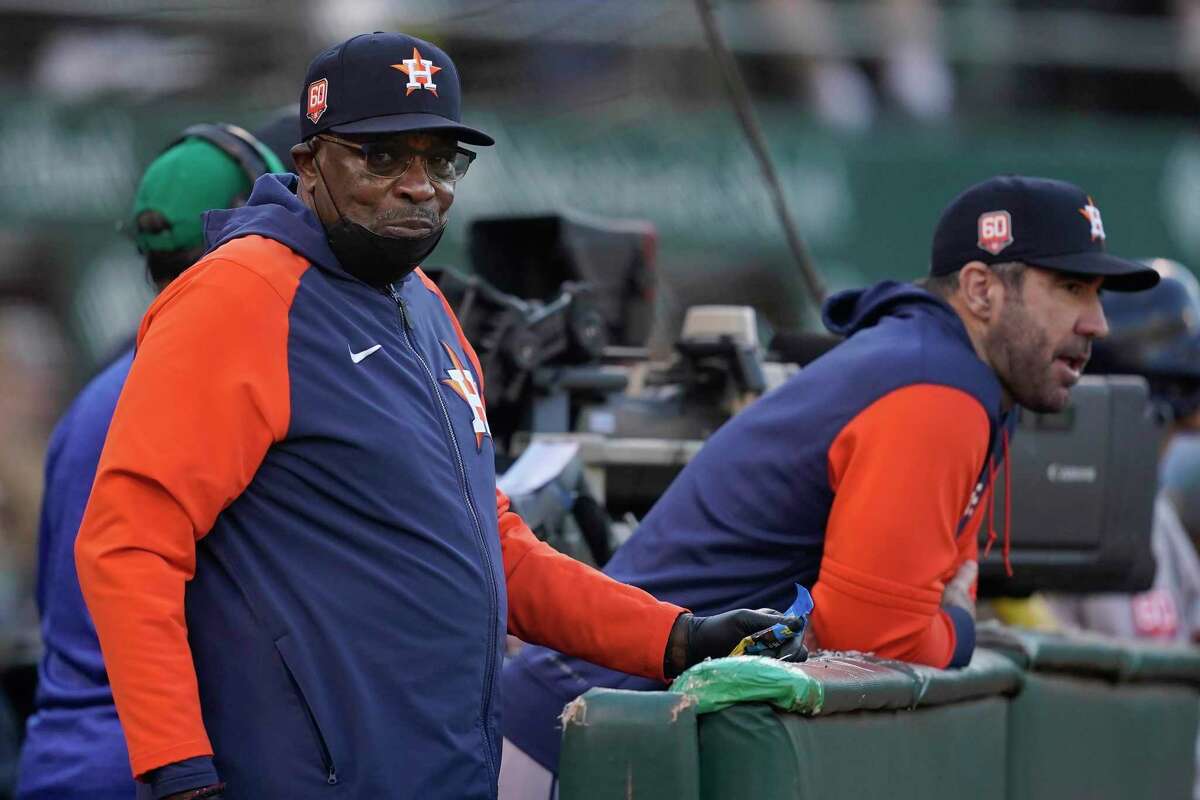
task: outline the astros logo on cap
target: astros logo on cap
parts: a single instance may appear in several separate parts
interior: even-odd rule
[[[310,83],[307,92],[307,117],[312,123],[316,124],[327,109],[327,99],[328,83],[327,79],[323,78]]]
[[[1099,209],[1095,205],[1091,197],[1089,195],[1087,205],[1077,210],[1089,221],[1091,228],[1091,239],[1094,241],[1098,239],[1103,240],[1106,238]]]
[[[978,233],[977,246],[995,256],[1013,243],[1011,216],[1007,210],[997,210],[983,213],[978,219]]]
[[[434,74],[441,71],[441,67],[434,66],[432,61],[423,58],[415,46],[412,59],[403,59],[401,64],[393,64],[392,67],[408,75],[409,80],[406,86],[406,96],[410,95],[417,90],[427,90],[437,96],[437,87],[432,79]]]

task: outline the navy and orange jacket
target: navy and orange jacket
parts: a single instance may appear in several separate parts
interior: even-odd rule
[[[685,468],[606,567],[607,574],[706,615],[740,607],[786,609],[794,598],[794,581],[810,587],[815,605],[811,624],[822,648],[873,651],[883,656],[942,667],[967,664],[974,647],[974,625],[968,613],[940,608],[943,587],[965,560],[976,558],[976,533],[1003,427],[1001,388],[992,370],[977,357],[961,320],[949,306],[921,288],[890,282],[833,296],[824,307],[826,327],[848,339],[722,426]],[[559,737],[557,718],[564,704],[593,686],[639,689],[663,688],[660,683],[617,673],[543,648],[528,648],[506,667],[503,678],[504,735],[549,769],[556,769]]]
[[[681,610],[589,569],[536,540],[497,490],[478,362],[439,291],[419,270],[382,293],[341,270],[315,215],[294,195],[294,176],[264,176],[244,208],[207,215],[210,252],[162,293],[142,320],[134,363],[117,407],[76,547],[79,577],[99,635],[135,774],[179,788],[181,761],[196,781],[220,776],[228,798],[493,798],[499,767],[498,680],[505,630],[631,672],[661,679],[667,635]]]

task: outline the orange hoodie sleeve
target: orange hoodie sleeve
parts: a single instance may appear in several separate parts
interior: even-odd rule
[[[508,627],[513,634],[526,641],[543,645],[615,670],[664,681],[663,666],[668,637],[675,620],[685,609],[658,600],[641,589],[614,580],[603,573],[558,552],[535,537],[521,518],[509,509],[509,499],[497,489],[499,524],[509,601]]]
[[[828,472],[835,497],[829,516],[820,573],[814,589],[813,630],[822,648],[873,651],[881,656],[941,667],[966,663],[973,649],[974,624],[962,609],[943,610],[940,605],[943,587],[963,562],[975,554],[973,523],[958,537],[958,525],[988,454],[989,422],[984,408],[967,393],[950,387],[921,384],[898,389],[867,407],[845,426],[828,449]]]
[[[536,537],[518,514],[510,510],[508,496],[496,489],[497,512],[508,599],[508,631],[526,641],[543,645],[619,671],[664,681],[663,666],[668,636],[677,617],[687,609],[659,601],[641,589],[616,581],[601,572],[556,551]],[[483,389],[483,375],[478,358],[445,298],[432,280],[418,269],[423,284],[440,297]]]
[[[288,309],[304,264],[300,259],[281,264],[281,274],[271,281],[235,262],[219,258],[199,263],[170,286],[148,310],[139,332],[137,353],[115,412],[75,548],[80,583],[97,630],[135,776],[174,761],[212,754],[202,718],[184,613],[184,587],[194,574],[196,541],[208,533],[218,516],[248,485],[272,442],[283,437],[289,424],[287,357]]]

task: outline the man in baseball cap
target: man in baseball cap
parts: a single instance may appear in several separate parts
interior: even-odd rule
[[[980,357],[995,371],[1008,401],[1042,413],[1062,410],[1090,355],[1092,340],[1107,334],[1107,325],[1099,298],[1099,291],[1138,291],[1156,286],[1160,274],[1144,264],[1108,253],[1102,214],[1093,198],[1077,186],[1054,179],[1000,175],[966,189],[945,208],[934,232],[929,278],[924,286],[947,301],[958,313]]]
[[[301,103],[301,143],[293,150],[303,198],[309,196],[327,231],[329,245],[343,268],[370,285],[383,286],[403,277],[433,251],[442,236],[456,185],[477,155],[458,144],[494,145],[493,137],[461,122],[461,99],[457,70],[448,56],[433,44],[404,34],[359,35],[319,55],[309,67]],[[413,191],[394,180],[404,175],[415,157],[422,160],[428,179]]]
[[[457,71],[447,55],[433,44],[399,33],[356,37],[316,57],[301,89],[302,142],[291,150],[299,174],[262,176],[244,207],[206,215],[207,255],[166,289],[142,321],[134,367],[120,396],[76,548],[80,580],[97,628],[141,793],[161,798],[410,798],[460,800],[495,797],[500,757],[498,682],[506,631],[621,670],[663,681],[704,657],[727,655],[744,636],[789,618],[745,609],[701,618],[569,559],[536,539],[496,487],[494,453],[479,362],[440,291],[417,266],[439,241],[457,186],[475,155],[459,143],[491,144],[490,137],[461,123]]]
[[[970,188],[950,203],[936,227],[930,276],[920,286],[892,281],[836,294],[823,307],[825,325],[845,340],[724,425],[689,463],[605,567],[611,576],[691,608],[717,611],[747,605],[785,608],[796,581],[810,588],[815,603],[810,629],[824,649],[873,651],[882,656],[947,668],[968,664],[974,647],[974,588],[977,572],[977,533],[993,502],[990,482],[1005,460],[1015,404],[1044,412],[1063,408],[1096,339],[1107,332],[1098,290],[1147,288],[1159,279],[1152,269],[1105,252],[1105,232],[1095,200],[1071,184],[1038,178],[1000,177]],[[539,647],[524,649],[504,670],[505,737],[514,747],[512,786],[526,785],[556,769],[562,730],[557,719],[564,703],[593,686],[659,690],[663,684],[617,672]]]

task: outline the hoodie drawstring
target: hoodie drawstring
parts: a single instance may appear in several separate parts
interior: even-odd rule
[[[1005,526],[1003,548],[1003,559],[1006,575],[1012,578],[1013,572],[1010,560],[1011,544],[1011,499],[1012,495],[1011,466],[1009,454],[1009,436],[1007,426],[1002,431],[1003,455],[1005,479],[1005,503],[1004,514]]]
[[[997,537],[995,526],[995,484],[996,472],[994,456],[989,454],[988,465],[988,512],[989,516],[988,529],[988,535],[983,556],[986,558],[990,553],[990,551]]]
[[[1005,486],[1004,509],[1004,537],[1002,547],[1003,561],[1006,575],[1011,578],[1013,574],[1010,558],[1011,550],[1011,500],[1012,496],[1011,475],[1011,467],[1009,453],[1009,437],[1008,430],[1005,426],[1001,431]],[[989,458],[988,467],[988,493],[989,515],[988,534],[983,555],[986,558],[998,536],[995,527],[996,499],[995,487],[997,471],[994,456]]]

